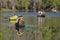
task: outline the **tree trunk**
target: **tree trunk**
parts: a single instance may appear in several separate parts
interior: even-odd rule
[[[8,9],[7,2],[6,3],[5,7],[6,5],[6,9]]]
[[[13,0],[12,5],[12,12],[15,13],[16,12],[15,5],[15,0]]]
[[[33,11],[36,12],[36,5],[34,1]]]
[[[2,7],[2,3],[0,3],[0,11]]]
[[[15,13],[16,9],[15,10],[15,5],[12,5],[12,12]]]
[[[25,7],[26,12],[28,12],[28,6]]]

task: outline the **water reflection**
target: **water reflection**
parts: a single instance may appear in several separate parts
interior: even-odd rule
[[[45,17],[38,17],[38,25],[41,24],[39,25],[43,24],[44,26],[45,21]]]
[[[37,25],[37,17],[29,16],[28,17],[24,17],[25,23],[26,23],[31,26],[32,25]]]
[[[46,18],[42,17],[30,16],[26,16],[24,17],[25,23],[25,24],[28,28],[29,26],[29,32],[25,31],[25,33],[23,37],[21,39],[24,40],[49,40],[56,39],[57,40],[59,38],[60,40],[59,36],[60,38],[59,34],[60,36],[60,31],[56,32],[57,31],[53,32],[51,30],[51,27],[55,27],[52,29],[53,31],[58,29],[56,28],[59,27],[60,27],[60,17],[53,17],[55,18],[51,17],[44,17]],[[4,33],[3,37],[4,36],[3,38],[1,35],[2,39],[7,40],[21,40],[19,39],[21,38],[17,36],[15,30],[12,29],[15,29],[11,27],[14,27],[10,25],[14,25],[13,24],[6,20],[5,21],[3,16],[5,15],[1,15],[0,18],[0,28],[1,26],[0,30]],[[7,26],[11,26],[8,30]],[[54,34],[55,36],[56,37],[53,36]],[[50,29],[49,30],[49,28],[50,28]],[[54,28],[55,28],[56,29],[54,29]],[[60,30],[60,29],[59,28],[59,30]],[[57,34],[58,34],[58,35],[57,36]]]

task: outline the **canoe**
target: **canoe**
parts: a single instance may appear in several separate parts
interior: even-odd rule
[[[41,15],[37,15],[37,17],[45,17],[45,14]]]

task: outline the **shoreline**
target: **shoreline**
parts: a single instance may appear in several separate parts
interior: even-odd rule
[[[14,12],[10,9],[7,9],[3,8],[0,10],[0,12]],[[26,12],[26,11],[22,11],[16,10],[16,12]],[[53,12],[50,10],[46,11],[48,10],[43,10],[46,12]],[[29,12],[34,12],[32,11],[27,11]],[[39,12],[37,11],[33,13]],[[58,10],[59,11],[60,13],[60,10]]]

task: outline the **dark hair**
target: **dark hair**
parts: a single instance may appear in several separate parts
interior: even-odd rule
[[[17,17],[24,17],[21,15],[19,16]]]

